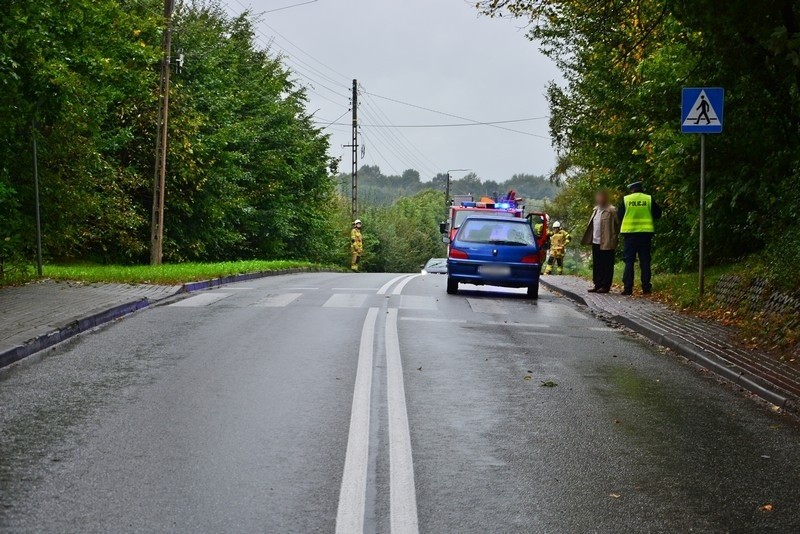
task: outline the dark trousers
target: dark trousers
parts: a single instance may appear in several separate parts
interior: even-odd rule
[[[637,256],[640,264],[642,288],[644,292],[650,292],[652,288],[651,279],[651,250],[653,234],[649,233],[633,233],[624,235],[624,243],[623,250],[625,267],[623,277],[624,290],[628,292],[632,291],[634,283],[634,268]]]
[[[593,280],[595,288],[600,289],[610,289],[613,282],[615,250],[601,250],[600,244],[592,244],[593,275]]]

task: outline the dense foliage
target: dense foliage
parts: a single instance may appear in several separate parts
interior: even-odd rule
[[[429,258],[445,256],[445,248],[438,230],[439,223],[444,217],[444,198],[442,192],[429,189],[410,197],[401,198],[390,206],[370,206],[362,210],[363,230],[365,249],[363,268],[370,271],[387,272],[417,272]]]
[[[389,205],[401,198],[416,194],[427,189],[434,189],[445,192],[447,175],[443,173],[438,174],[429,180],[422,181],[419,171],[412,169],[405,170],[401,176],[385,175],[378,166],[363,165],[359,170],[359,197],[365,205]],[[502,194],[512,189],[524,198],[538,200],[551,199],[559,192],[559,187],[546,177],[527,174],[516,174],[504,181],[490,180],[482,180],[474,172],[461,176],[451,176],[451,191],[455,194],[491,195],[495,193]],[[349,197],[352,177],[348,174],[339,174],[340,192]]]
[[[148,257],[160,48],[164,24],[162,0],[10,0],[0,4],[0,240],[0,257],[29,264],[33,257],[33,197],[31,125],[35,120],[39,151],[45,255],[54,259],[81,259],[102,262],[142,262]],[[306,95],[280,60],[257,46],[250,13],[232,18],[214,2],[182,2],[173,20],[173,52],[186,54],[183,68],[172,73],[165,227],[165,261],[222,260],[241,258],[302,258],[326,262],[335,231],[331,223],[336,207],[334,183],[329,176],[328,140],[312,123],[306,108]]]
[[[800,35],[800,4],[795,0],[734,0],[723,2],[708,0],[483,0],[477,7],[490,16],[514,16],[530,21],[529,37],[540,43],[543,51],[557,62],[566,80],[563,85],[551,84],[548,91],[552,114],[549,126],[560,158],[557,175],[569,184],[560,205],[572,217],[590,207],[591,191],[600,186],[622,191],[627,182],[642,178],[667,210],[659,229],[657,258],[662,265],[675,269],[694,267],[697,262],[699,138],[679,133],[681,87],[686,86],[723,86],[726,90],[726,132],[708,138],[707,246],[712,262],[724,262],[767,248],[762,255],[772,262],[774,271],[794,258],[792,271],[800,254],[800,232],[796,223],[800,210]]]

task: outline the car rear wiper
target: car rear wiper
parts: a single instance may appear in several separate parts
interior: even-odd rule
[[[523,242],[514,241],[502,240],[493,240],[488,243],[492,244],[499,245],[522,246],[528,246],[528,244]]]

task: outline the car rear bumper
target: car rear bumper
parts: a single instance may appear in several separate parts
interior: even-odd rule
[[[526,287],[539,285],[540,265],[536,263],[504,263],[463,260],[448,260],[448,273],[450,278],[460,283],[479,285],[492,285],[504,287]],[[506,276],[487,276],[478,272],[481,265],[506,266],[510,267],[510,274]]]

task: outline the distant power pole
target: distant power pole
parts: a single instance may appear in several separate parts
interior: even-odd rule
[[[164,199],[165,193],[169,102],[172,16],[174,8],[174,0],[164,0],[164,15],[166,19],[166,26],[163,36],[163,51],[161,67],[159,94],[159,108],[156,141],[156,152],[153,191],[153,200],[151,230],[151,265],[161,265],[163,255]]]
[[[351,197],[352,205],[352,219],[355,220],[358,218],[358,114],[358,103],[357,80],[354,78],[352,90],[352,142],[351,146],[352,154],[352,193]]]

